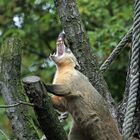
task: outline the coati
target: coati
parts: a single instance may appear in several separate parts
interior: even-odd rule
[[[47,91],[53,94],[52,99],[53,104],[55,108],[61,111],[67,111],[71,114],[73,119],[73,123],[72,127],[68,136],[68,140],[122,140],[122,138],[112,117],[108,109],[107,104],[103,98],[91,84],[86,76],[82,74],[82,73],[75,69],[75,66],[79,64],[78,63],[75,56],[73,54],[70,49],[65,47],[64,42],[64,33],[61,33],[58,38],[57,43],[57,49],[56,54],[50,55],[51,59],[55,62],[57,68],[55,76],[52,85],[46,85]]]

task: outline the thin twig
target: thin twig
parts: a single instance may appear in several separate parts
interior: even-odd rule
[[[17,103],[9,105],[0,105],[0,108],[9,108],[18,106],[22,104],[22,105],[26,105],[34,107],[33,106],[35,105],[27,102],[22,101],[18,101]]]
[[[3,135],[4,135],[7,140],[10,140],[6,134],[4,133],[6,132],[2,132],[4,131],[0,129],[0,131],[2,134]]]

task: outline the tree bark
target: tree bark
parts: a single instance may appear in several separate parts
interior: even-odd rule
[[[5,41],[0,49],[0,93],[1,93],[4,100],[5,104],[9,105],[17,103],[19,100],[24,101],[25,101],[25,97],[21,86],[20,77],[21,57],[21,48],[23,45],[21,41],[21,40],[14,38],[10,38]],[[21,105],[20,106],[9,108],[7,110],[7,114],[11,122],[13,130],[15,135],[18,140],[38,140],[39,138],[37,133],[34,127],[33,126],[32,120],[28,112],[28,110],[27,106]]]
[[[40,80],[40,78],[36,76],[29,76],[31,77],[26,77],[23,79],[24,87],[26,91],[26,93],[29,98],[30,102],[34,104],[34,109],[37,116],[37,118],[41,128],[43,131],[47,139],[48,140],[67,140],[66,135],[58,119],[58,117],[52,105],[51,100],[47,93],[46,89],[43,84]]]
[[[57,9],[60,20],[61,20],[62,26],[66,34],[66,37],[74,54],[78,60],[79,63],[81,67],[80,71],[87,76],[92,84],[104,98],[105,98],[109,105],[109,108],[114,118],[116,118],[116,114],[117,114],[115,105],[114,101],[111,96],[106,83],[100,71],[99,70],[97,61],[95,57],[91,51],[89,45],[88,37],[87,36],[83,25],[79,14],[78,8],[77,8],[75,0],[55,0],[54,2]]]

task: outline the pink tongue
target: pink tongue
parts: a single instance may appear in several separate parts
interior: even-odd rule
[[[58,55],[59,56],[63,55],[64,51],[64,49],[63,44],[59,44],[57,47],[57,51]]]
[[[65,48],[64,43],[62,39],[63,38],[60,38],[58,39],[56,45],[57,43],[57,52],[56,52],[58,56],[60,56],[64,54]]]

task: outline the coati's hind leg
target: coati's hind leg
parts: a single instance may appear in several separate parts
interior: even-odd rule
[[[60,112],[64,112],[68,110],[66,109],[64,103],[63,99],[64,101],[63,97],[55,96],[57,95],[52,95],[51,98],[52,103],[54,108],[60,111]]]
[[[76,125],[77,124],[73,124],[73,125],[70,131],[68,136],[68,140],[90,140],[88,138],[86,139],[83,134],[80,130]]]
[[[87,131],[87,134],[89,138],[87,139],[94,140],[117,140],[115,139],[110,139],[107,134],[106,131],[107,130],[103,130],[102,124],[103,125],[100,118],[99,119],[98,114],[94,113],[93,113],[91,117],[92,118],[90,118],[86,121],[85,121],[84,125]],[[104,128],[106,129],[108,128]]]

